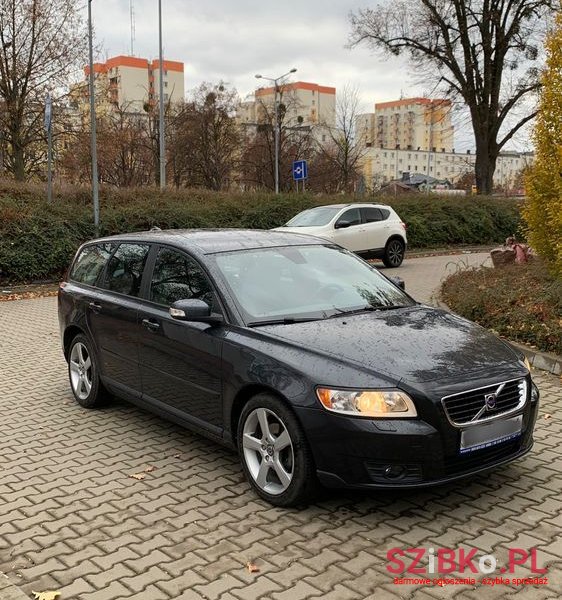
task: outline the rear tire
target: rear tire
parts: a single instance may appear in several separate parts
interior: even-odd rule
[[[108,397],[108,394],[100,380],[97,359],[93,350],[93,346],[89,339],[83,334],[78,334],[73,339],[70,345],[68,355],[68,371],[70,384],[72,392],[77,402],[84,408],[95,408],[104,404]]]
[[[387,242],[384,253],[383,262],[386,267],[393,268],[399,267],[402,263],[404,259],[405,249],[405,244],[401,239],[393,238]]]
[[[238,425],[237,440],[242,467],[247,478],[254,491],[262,498],[275,506],[286,507],[304,503],[312,499],[318,487],[312,454],[302,427],[293,413],[281,400],[271,394],[261,393],[252,398],[243,408]]]

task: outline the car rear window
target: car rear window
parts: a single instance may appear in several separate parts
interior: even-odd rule
[[[75,282],[94,286],[100,274],[114,249],[114,245],[109,243],[89,245],[82,249],[74,263],[69,276],[70,279]]]

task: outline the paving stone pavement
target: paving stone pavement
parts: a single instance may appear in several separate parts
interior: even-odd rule
[[[535,371],[542,398],[534,451],[527,458],[486,476],[425,491],[366,494],[327,491],[314,505],[299,509],[277,509],[261,501],[247,488],[236,455],[209,441],[128,404],[117,401],[100,411],[86,411],[73,402],[66,378],[66,366],[60,350],[55,298],[0,302],[0,569],[30,597],[31,591],[60,590],[62,600],[172,599],[193,600],[270,600],[394,598],[422,599],[457,598],[476,600],[483,598],[559,599],[562,586],[562,391],[559,378]],[[477,548],[479,556],[490,552],[505,565],[509,548],[537,549],[538,566],[548,568],[548,586],[451,586],[395,585],[387,567],[386,551],[391,548]],[[443,265],[451,262],[451,256],[408,260],[401,269],[410,292],[425,300],[427,277],[439,280]],[[141,482],[128,476],[154,466]],[[528,567],[518,567],[515,577],[530,577]],[[249,574],[246,564],[252,561],[260,572]]]

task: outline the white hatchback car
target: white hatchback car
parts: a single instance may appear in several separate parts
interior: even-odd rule
[[[319,237],[335,243],[366,258],[381,258],[387,267],[398,267],[402,263],[407,245],[406,225],[390,206],[379,204],[338,204],[315,207],[299,213],[283,226],[274,229],[280,231],[302,233]]]

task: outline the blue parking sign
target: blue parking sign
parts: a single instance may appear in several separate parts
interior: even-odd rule
[[[294,161],[292,171],[293,175],[293,179],[296,181],[306,180],[308,176],[307,167],[307,160],[300,160],[298,161]]]

